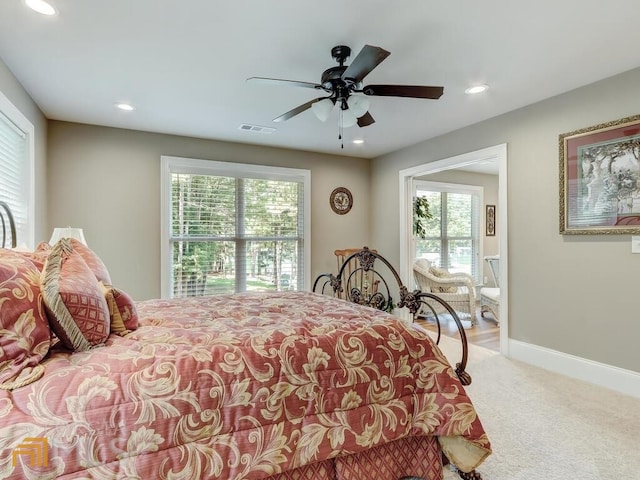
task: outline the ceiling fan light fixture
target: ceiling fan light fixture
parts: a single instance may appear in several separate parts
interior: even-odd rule
[[[320,78],[320,83],[264,77],[249,77],[246,81],[284,85],[288,85],[324,91],[328,95],[312,99],[296,107],[273,119],[274,122],[284,122],[310,109],[319,120],[325,122],[330,117],[334,105],[338,106],[339,114],[338,123],[339,131],[338,138],[342,140],[342,129],[356,125],[366,127],[376,122],[369,112],[369,96],[388,97],[399,97],[437,100],[443,95],[444,87],[440,86],[407,85],[385,84],[363,85],[364,78],[391,54],[381,47],[369,45],[364,46],[349,65],[343,64],[351,51],[349,47],[340,44],[331,50],[332,57],[338,62],[338,66],[331,67],[323,71]]]
[[[347,103],[350,111],[358,118],[365,114],[369,110],[370,102],[368,98],[360,96],[353,96],[353,95],[348,98]]]
[[[340,126],[343,128],[348,128],[353,126],[357,123],[357,118],[355,114],[349,109],[341,109]]]
[[[470,95],[482,93],[486,91],[489,87],[485,84],[481,85],[477,85],[470,87],[465,90],[465,93]]]
[[[51,16],[56,14],[55,8],[44,0],[25,0],[25,3],[28,7],[37,12],[44,15]]]
[[[320,121],[325,122],[328,118],[331,112],[334,105],[332,101],[328,98],[319,101],[312,104],[311,107],[312,110],[315,115]]]

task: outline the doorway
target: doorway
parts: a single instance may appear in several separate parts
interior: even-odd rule
[[[498,145],[402,170],[399,172],[400,218],[400,275],[406,285],[412,284],[413,238],[412,223],[412,211],[414,184],[415,178],[443,171],[457,169],[494,161],[498,169],[498,198],[496,214],[499,246],[500,264],[499,282],[501,287],[500,292],[500,353],[508,356],[508,244],[507,187],[507,144]]]

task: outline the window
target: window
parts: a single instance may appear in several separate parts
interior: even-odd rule
[[[16,223],[16,232],[18,245],[34,246],[34,148],[34,127],[26,118],[4,95],[0,92],[0,199],[9,205]]]
[[[416,181],[415,186],[415,196],[427,197],[433,218],[426,222],[426,239],[416,239],[415,248],[415,258],[427,258],[434,265],[448,270],[452,272],[463,272],[471,274],[479,284],[480,282],[479,260],[481,256],[481,223],[482,187],[432,182]]]
[[[162,156],[163,186],[163,297],[175,297],[242,292],[250,290],[301,290],[309,287],[309,212],[310,172],[306,170],[208,161]]]

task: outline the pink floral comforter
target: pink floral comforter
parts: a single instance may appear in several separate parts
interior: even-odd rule
[[[0,478],[128,478],[151,479],[258,479],[321,460],[360,451],[408,436],[435,435],[452,461],[469,469],[480,463],[491,452],[489,443],[472,404],[447,361],[423,330],[404,324],[388,314],[335,299],[306,292],[258,293],[139,302],[140,328],[122,338],[111,334],[105,346],[77,354],[54,348],[44,363],[46,374],[37,382],[10,392],[0,390]],[[27,438],[46,438],[48,446],[47,465],[32,466],[28,456],[11,454],[17,449],[23,449]]]

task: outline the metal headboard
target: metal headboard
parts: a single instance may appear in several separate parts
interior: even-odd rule
[[[0,201],[0,220],[2,228],[2,241],[0,247],[9,247],[15,248],[17,244],[15,221],[9,206],[6,202]],[[10,237],[11,245],[7,244],[8,236],[7,238],[7,233],[9,233]],[[9,232],[7,230],[8,228]]]
[[[455,372],[463,385],[471,384],[471,377],[466,370],[468,351],[468,343],[465,331],[458,315],[448,303],[433,293],[416,290],[411,292],[403,284],[397,272],[387,259],[365,246],[363,249],[352,254],[345,259],[336,276],[330,273],[319,275],[314,282],[312,292],[326,294],[333,290],[333,295],[337,296],[340,291],[344,300],[390,312],[394,308],[406,307],[413,316],[424,307],[430,310],[436,320],[438,330],[436,342],[438,345],[441,335],[440,320],[432,304],[440,304],[456,323],[461,341],[462,351],[462,357],[460,362],[456,364]],[[397,285],[399,293],[399,300],[396,305],[392,298],[390,285]],[[349,263],[357,258],[359,266],[354,270],[349,270]],[[360,282],[358,278],[367,278],[366,282]],[[381,270],[387,275],[386,279],[382,276]],[[380,260],[378,264],[374,264],[376,260]],[[363,271],[363,276],[358,275]]]

